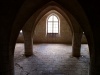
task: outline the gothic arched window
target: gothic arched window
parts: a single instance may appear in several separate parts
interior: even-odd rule
[[[59,23],[60,21],[57,15],[56,14],[52,14],[48,16],[47,21],[47,33],[59,33]]]

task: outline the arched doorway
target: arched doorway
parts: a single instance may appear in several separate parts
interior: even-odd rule
[[[49,45],[47,44],[45,45],[45,44],[43,44],[41,45],[39,44],[39,45],[34,45],[33,50],[35,57],[33,56],[29,58],[33,58],[33,60],[30,59],[26,59],[26,60],[29,60],[32,61],[32,62],[30,62],[28,61],[28,62],[24,63],[25,61],[23,61],[23,64],[21,66],[20,63],[16,65],[21,68],[22,71],[20,72],[22,75],[23,73],[30,74],[31,73],[31,74],[34,74],[35,73],[35,74],[38,74],[37,72],[39,72],[40,74],[48,74],[48,73],[52,73],[53,74],[53,73],[62,74],[62,73],[65,73],[65,74],[79,74],[80,75],[80,74],[84,74],[84,75],[89,74],[87,73],[87,69],[85,69],[85,68],[87,68],[87,66],[84,66],[84,67],[83,66],[81,66],[82,68],[78,68],[78,64],[80,64],[80,65],[87,65],[87,64],[83,64],[83,61],[82,61],[84,58],[83,56],[81,60],[79,60],[75,58],[70,58],[71,55],[71,51],[72,49],[71,49],[71,46],[69,46],[67,45],[67,47],[66,46],[62,44],[62,45],[58,45],[57,43],[56,46],[51,44],[50,44]],[[38,25],[42,25],[42,27],[40,27],[39,26],[37,27],[37,30],[41,32],[41,30],[39,30],[39,28],[45,27],[46,28],[46,25],[44,27],[43,24],[41,22]],[[31,71],[29,72],[28,69],[30,69],[31,68],[31,66],[33,66],[36,65],[35,67],[33,68],[34,72],[32,72]],[[24,64],[27,64],[28,67],[26,70],[24,69],[25,68],[25,65]],[[35,63],[35,64],[30,64],[28,65],[28,63],[32,63],[33,62],[33,63]],[[69,53],[68,52],[66,52],[67,49],[69,51]],[[38,65],[40,66],[38,68],[36,67]],[[84,71],[81,71],[83,67]],[[38,71],[35,71],[36,68]],[[55,47],[59,47],[55,49]],[[36,61],[34,61],[34,57]],[[21,67],[24,66],[23,69]],[[41,68],[42,70],[38,69]],[[87,47],[84,47],[88,49]],[[64,58],[64,57],[67,57],[67,58]],[[42,67],[42,66],[45,66],[45,67]],[[49,72],[49,71],[52,71],[52,72]],[[70,72],[70,71],[73,71],[73,72]],[[74,73],[74,72],[77,72],[77,73]],[[39,59],[36,58],[38,57]],[[55,68],[53,67],[56,66]],[[44,19],[42,21],[43,22]],[[38,46],[37,48],[36,46]],[[34,51],[34,49],[36,50]],[[81,64],[80,62],[82,62]],[[36,63],[38,63],[38,64],[36,64]],[[18,66],[19,64],[20,66]],[[63,69],[62,71],[61,69]],[[77,71],[76,69],[78,69]],[[55,72],[55,70],[57,71]],[[68,70],[70,70],[69,72]],[[65,71],[67,72],[65,73]],[[81,71],[80,73],[79,71]],[[36,32],[35,35],[36,35]],[[69,49],[66,48],[69,48]],[[38,62],[35,62],[38,61]],[[79,63],[76,62],[79,62]],[[74,70],[71,70],[74,69]],[[45,31],[46,32],[46,30]],[[43,47],[41,48],[41,47]],[[59,48],[61,48],[59,49]],[[47,49],[49,49],[47,50]],[[63,51],[65,51],[63,52]],[[69,64],[69,63],[71,63]],[[51,65],[51,64],[53,64]],[[50,65],[48,66],[48,65]],[[86,67],[84,68],[84,67]],[[44,69],[44,68],[46,68]],[[47,69],[45,70],[45,69]],[[54,70],[54,69],[56,69]],[[45,71],[47,71],[45,72]],[[86,71],[84,72],[84,71]],[[45,21],[46,22],[46,21]],[[61,22],[62,23],[62,22]],[[35,31],[34,31],[35,32]],[[38,33],[39,34],[39,33]],[[40,37],[39,37],[40,38]],[[61,46],[62,46],[62,47]],[[40,48],[40,49],[39,48]],[[64,50],[63,50],[64,49]],[[62,51],[61,50],[62,50]],[[58,52],[57,52],[58,51]],[[36,54],[35,54],[36,53]],[[84,54],[84,53],[83,54]],[[41,55],[41,56],[40,55]],[[51,55],[51,56],[50,56]],[[67,56],[68,55],[68,56]],[[87,61],[87,60],[86,60]],[[76,64],[76,65],[75,64]],[[63,66],[62,66],[63,65]],[[72,67],[71,67],[72,66]],[[77,68],[76,68],[77,67]],[[71,68],[71,69],[70,69]],[[43,70],[44,69],[44,70]],[[60,70],[61,70],[61,71]],[[64,72],[63,71],[64,71]]]

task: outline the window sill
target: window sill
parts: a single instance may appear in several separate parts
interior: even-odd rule
[[[59,37],[61,35],[58,33],[47,33],[47,35],[45,36],[50,37]]]

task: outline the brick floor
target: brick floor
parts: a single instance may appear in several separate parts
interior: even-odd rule
[[[89,58],[89,54],[88,45],[86,44],[82,44],[81,49],[81,56],[80,58],[76,58],[71,56],[72,51],[72,47],[71,45],[61,44],[35,44],[33,45],[33,49],[34,55],[33,55],[29,57],[25,57],[24,54],[24,44],[19,44],[21,43],[17,44],[16,44],[14,57],[15,63],[15,75],[88,75]]]

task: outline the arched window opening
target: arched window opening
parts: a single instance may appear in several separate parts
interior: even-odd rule
[[[60,28],[60,22],[59,18],[56,14],[52,13],[54,14],[49,15],[47,19],[47,34],[51,34],[49,33],[55,34],[53,33],[58,34],[60,31],[59,26]]]

